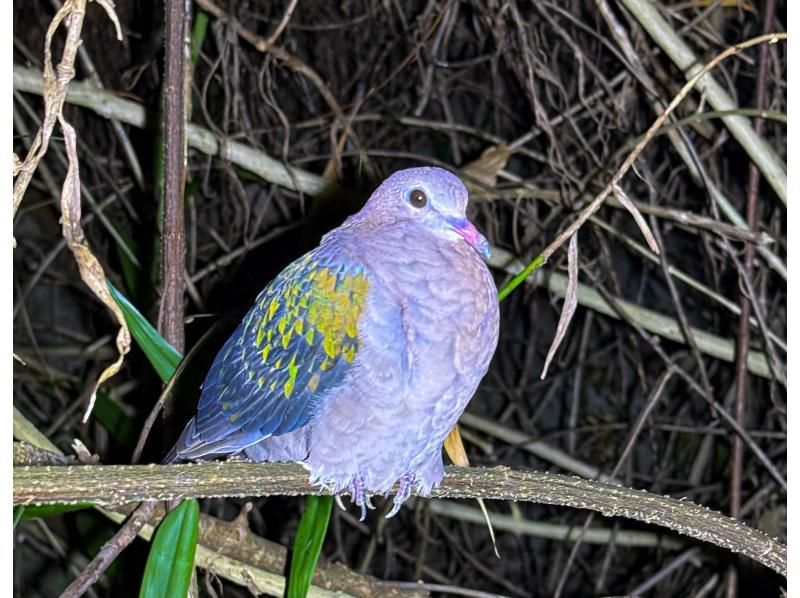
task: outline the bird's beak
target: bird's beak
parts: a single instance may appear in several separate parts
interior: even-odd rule
[[[467,243],[486,259],[491,258],[491,247],[488,241],[475,227],[468,219],[447,218],[448,222],[459,235],[466,240]]]

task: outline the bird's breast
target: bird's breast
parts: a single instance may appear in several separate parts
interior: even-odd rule
[[[360,352],[374,375],[373,379],[387,386],[395,396],[413,396],[422,401],[440,397],[451,391],[461,395],[471,389],[484,374],[497,344],[498,316],[497,291],[490,273],[476,252],[465,243],[456,244],[443,239],[440,243],[406,244],[402,251],[384,251],[374,255],[370,268],[372,280],[370,305],[360,325],[361,347]]]
[[[314,429],[311,453],[319,458],[345,454],[349,462],[356,463],[365,471],[384,474],[390,465],[399,468],[388,476],[389,483],[440,450],[441,443],[460,415],[487,369],[497,343],[498,318],[497,291],[489,271],[474,250],[464,243],[459,246],[444,240],[427,244],[406,239],[393,239],[389,237],[373,247],[359,246],[359,255],[368,271],[370,284],[367,303],[358,323],[359,348],[351,377],[323,407]],[[350,440],[344,450],[341,441],[343,431]],[[392,455],[388,463],[383,455]]]

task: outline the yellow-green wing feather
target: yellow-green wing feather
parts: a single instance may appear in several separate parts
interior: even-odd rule
[[[196,418],[195,439],[215,452],[232,452],[272,435],[284,434],[305,425],[331,389],[343,383],[357,356],[359,347],[358,322],[367,302],[370,285],[368,272],[362,265],[323,254],[322,248],[299,259],[284,270],[259,296],[255,304],[219,353],[205,380]]]

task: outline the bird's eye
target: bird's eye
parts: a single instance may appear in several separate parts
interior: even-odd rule
[[[420,208],[424,207],[427,203],[427,198],[425,193],[418,189],[416,189],[411,191],[409,198],[409,201],[412,206],[416,208]]]

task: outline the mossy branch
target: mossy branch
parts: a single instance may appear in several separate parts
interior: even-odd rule
[[[786,574],[786,547],[760,531],[697,504],[606,483],[552,474],[512,470],[504,467],[486,468],[468,468],[450,467],[440,487],[433,492],[434,497],[469,498],[526,501],[593,510],[608,516],[619,516],[654,524],[744,555],[782,574]],[[188,497],[232,497],[321,494],[326,492],[308,483],[308,473],[298,464],[258,463],[230,461],[193,464],[168,465],[36,466],[14,467],[13,504],[71,503],[88,501],[100,504],[117,504],[153,500],[165,500]]]

